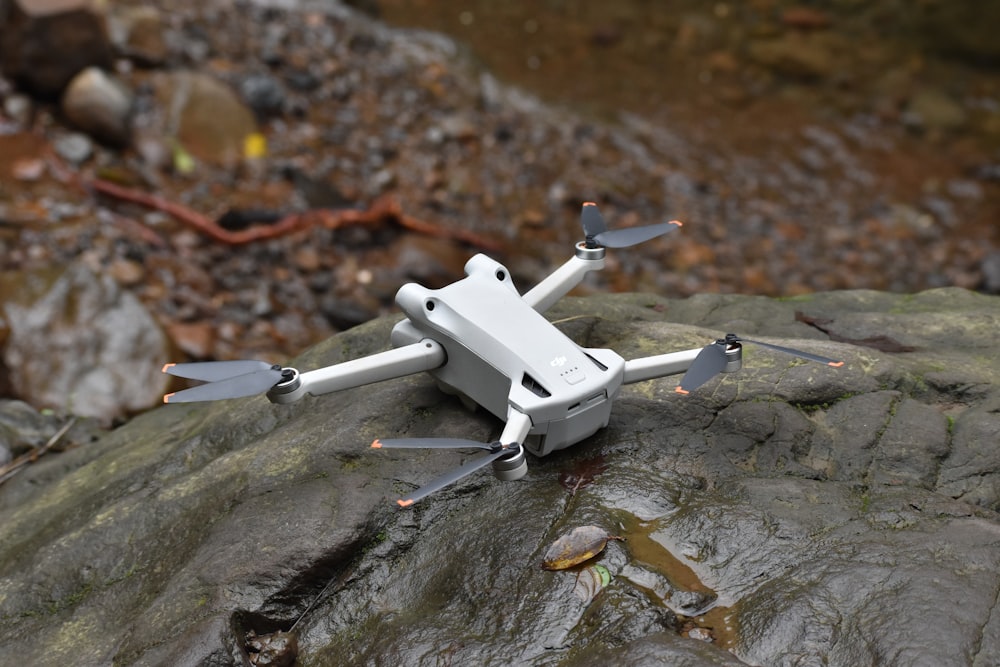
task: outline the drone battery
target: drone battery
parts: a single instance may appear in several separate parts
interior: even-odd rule
[[[568,447],[592,435],[602,428],[606,427],[609,421],[612,404],[604,390],[569,407],[564,418],[547,422],[544,433],[540,433],[535,437],[530,437],[525,443],[525,448],[537,456],[544,456],[555,451]]]

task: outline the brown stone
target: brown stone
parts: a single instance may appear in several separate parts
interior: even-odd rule
[[[132,94],[124,84],[102,70],[90,66],[75,76],[66,88],[61,104],[62,110],[67,119],[77,127],[100,141],[113,146],[125,146],[130,142],[131,126]]]
[[[227,84],[206,74],[188,71],[177,71],[160,77],[157,81],[157,96],[163,108],[170,110],[169,126],[176,128],[176,138],[187,152],[198,158],[213,164],[231,166],[242,160],[245,138],[257,130],[255,116]]]
[[[169,50],[164,34],[166,28],[159,11],[150,7],[132,7],[123,9],[116,14],[124,33],[124,42],[120,45],[122,52],[138,65],[146,67],[160,66],[168,60]]]
[[[91,0],[0,0],[0,71],[26,90],[37,96],[49,98],[58,97],[69,82],[77,73],[89,66],[110,68],[112,64],[112,51],[103,16]]]

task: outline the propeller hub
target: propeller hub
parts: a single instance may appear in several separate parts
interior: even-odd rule
[[[296,368],[284,368],[276,365],[275,369],[281,371],[281,378],[278,384],[271,388],[268,393],[269,396],[280,396],[289,394],[298,390],[301,384],[299,373]]]
[[[582,242],[576,244],[575,255],[577,258],[585,260],[596,260],[604,258],[606,254],[606,250],[603,246],[597,245],[592,236],[588,236],[586,241]]]

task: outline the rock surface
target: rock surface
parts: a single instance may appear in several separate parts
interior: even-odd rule
[[[841,369],[800,362],[747,345],[742,369],[682,398],[670,378],[625,387],[608,428],[573,448],[535,461],[523,481],[502,483],[484,472],[402,512],[390,500],[464,459],[461,453],[371,451],[365,445],[378,435],[495,438],[500,425],[440,394],[425,375],[278,406],[261,399],[166,407],[146,413],[99,441],[36,464],[0,489],[0,652],[13,664],[240,664],[250,645],[293,646],[300,664],[498,664],[587,665],[609,660],[621,665],[989,665],[1000,650],[1000,557],[999,364],[991,342],[1000,320],[1000,298],[942,288],[910,296],[866,291],[826,293],[786,300],[736,296],[700,296],[678,301],[631,294],[564,300],[549,314],[570,337],[588,346],[611,347],[627,358],[699,346],[728,330],[845,359]],[[597,525],[628,540],[610,542],[599,558],[611,581],[587,598],[576,594],[577,573],[542,571],[541,555],[557,536],[580,525]],[[382,318],[331,338],[295,360],[305,370],[384,349],[393,319]]]
[[[78,72],[90,66],[108,69],[112,64],[112,51],[100,3],[83,0],[0,0],[0,70],[7,76],[21,83],[24,88],[42,97],[55,98]]]
[[[67,87],[61,101],[62,110],[68,120],[75,126],[87,132],[92,136],[111,145],[123,147],[128,145],[131,133],[130,118],[133,103],[132,94],[121,82],[98,68],[91,67],[82,71],[74,77]]]
[[[215,163],[226,164],[236,164],[242,158],[245,138],[256,131],[256,124],[252,113],[226,84],[209,75],[191,71],[177,71],[158,77],[156,81],[157,94],[164,108],[169,109],[170,116],[169,125],[175,129],[176,137],[186,149],[199,158]]]
[[[34,406],[69,410],[73,414],[109,421],[148,408],[157,403],[167,383],[158,368],[169,359],[171,347],[165,333],[141,303],[130,293],[125,291],[109,276],[99,276],[80,262],[63,269],[0,273],[0,358],[12,392]]]

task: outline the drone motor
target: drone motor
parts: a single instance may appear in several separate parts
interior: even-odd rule
[[[520,479],[527,473],[527,462],[524,453],[524,448],[520,447],[509,455],[493,461],[492,466],[494,476],[501,481],[512,481]]]

